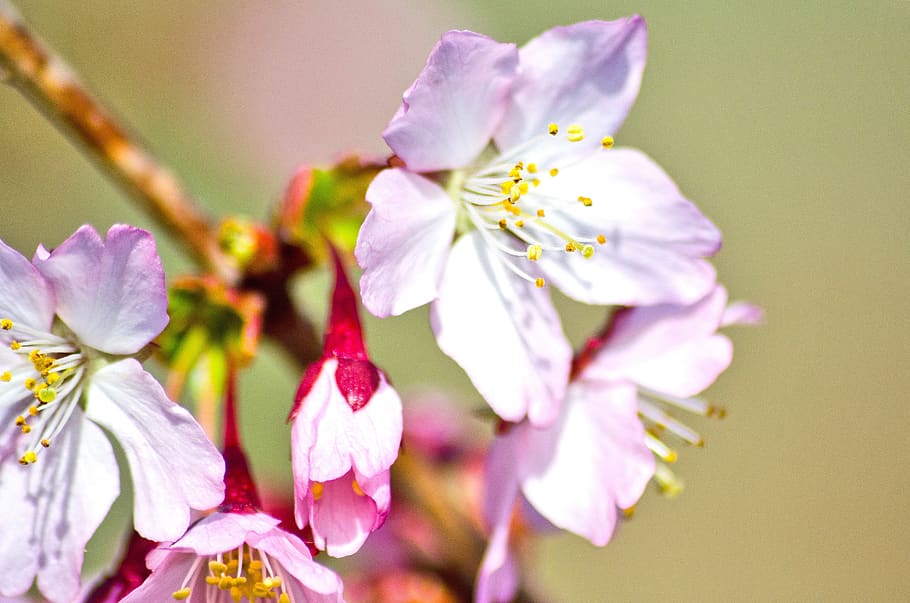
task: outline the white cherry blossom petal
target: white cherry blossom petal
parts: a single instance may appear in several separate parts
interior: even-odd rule
[[[113,354],[134,354],[161,332],[168,322],[166,293],[163,270],[152,236],[146,231],[126,225],[114,225],[109,230],[104,242],[91,226],[83,226],[53,251],[46,260],[35,259],[37,268],[53,284],[57,300],[56,313],[82,342],[96,349]]]
[[[559,319],[546,292],[513,273],[489,253],[477,231],[464,236],[455,243],[444,275],[439,298],[431,307],[431,322],[439,347],[463,368],[483,397],[504,420],[517,422],[527,416],[532,423],[545,426],[556,418],[568,378],[571,350],[562,331]]]
[[[402,106],[382,135],[389,146],[413,171],[423,172],[465,167],[486,147],[506,107],[508,89],[517,68],[518,54],[514,45],[499,43],[485,36],[467,31],[451,31],[446,33],[432,51],[424,68],[412,86],[404,93]]]
[[[429,302],[437,296],[438,285],[448,255],[455,226],[456,209],[454,203],[438,185],[423,177],[400,169],[388,169],[378,174],[369,187],[366,196],[372,207],[361,228],[354,254],[364,271],[360,282],[363,305],[373,314],[380,317],[399,314]]]
[[[134,526],[142,536],[155,541],[172,541],[184,533],[189,523],[191,509],[203,510],[216,506],[223,498],[224,461],[221,455],[186,409],[169,400],[158,382],[133,359],[125,359],[102,368],[93,377],[89,387],[86,413],[89,418],[112,432],[124,450],[130,467],[134,490]]]
[[[585,131],[585,140],[574,143],[577,152],[584,153],[599,147],[603,136],[615,134],[626,117],[638,93],[645,65],[647,45],[647,32],[644,20],[638,15],[610,22],[589,21],[551,29],[530,41],[519,50],[520,68],[514,83],[509,107],[495,136],[499,149],[508,149],[547,132],[549,123],[557,123],[563,131],[571,125],[581,125]]]
[[[53,288],[36,268],[23,256],[0,240],[0,303],[0,319],[4,318],[19,322],[29,327],[43,331],[48,331],[54,318],[55,298]]]

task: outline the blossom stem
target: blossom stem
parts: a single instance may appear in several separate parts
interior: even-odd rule
[[[214,227],[168,169],[137,141],[85,87],[62,60],[32,32],[8,0],[0,0],[0,71],[4,79],[45,115],[65,136],[86,152],[106,174],[139,202],[140,206],[188,248],[195,260],[229,285],[238,279],[237,268],[219,246]]]

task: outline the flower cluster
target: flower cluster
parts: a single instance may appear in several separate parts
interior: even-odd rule
[[[368,566],[352,581],[354,596],[383,601],[509,601],[521,590],[519,546],[537,531],[564,529],[603,547],[653,480],[665,494],[677,494],[683,485],[671,468],[682,445],[702,446],[705,440],[679,415],[722,416],[724,411],[698,397],[731,364],[732,344],[721,328],[761,321],[761,310],[747,303],[731,304],[708,259],[720,248],[721,234],[651,158],[634,149],[617,147],[615,137],[637,95],[644,70],[647,34],[643,18],[591,21],[550,29],[520,48],[466,30],[444,33],[382,136],[393,153],[386,164],[350,160],[333,170],[297,170],[273,231],[246,220],[226,219],[215,242],[234,262],[241,279],[203,275],[172,283],[170,328],[164,272],[151,234],[138,228],[115,224],[104,237],[85,225],[52,251],[40,246],[31,261],[0,241],[0,497],[6,506],[0,524],[0,598],[40,595],[51,603],[172,601],[320,603],[343,602],[343,581],[313,558],[359,556]],[[266,513],[241,443],[236,383],[238,373],[255,354],[260,334],[271,335],[293,351],[310,325],[293,308],[287,284],[298,271],[325,260],[335,277],[321,353],[318,340],[297,356],[304,370],[288,415],[293,498],[283,513]],[[381,319],[430,303],[430,323],[439,347],[462,367],[492,411],[475,414],[490,421],[494,436],[469,437],[460,414],[435,402],[407,407],[367,352],[359,311],[359,303]],[[120,567],[86,587],[81,576],[85,548],[121,491],[115,444],[123,453],[131,480],[133,532]],[[574,353],[548,288],[610,316],[603,328]],[[141,364],[157,350],[169,374],[167,392]],[[188,381],[197,395],[196,416],[175,401]],[[351,252],[362,269],[359,300],[346,266]],[[344,221],[349,245],[337,247],[329,226]],[[392,487],[405,492],[393,515]],[[220,447],[213,444],[221,411]]]

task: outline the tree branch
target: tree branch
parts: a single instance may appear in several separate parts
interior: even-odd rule
[[[0,0],[0,68],[7,82],[17,89],[72,141],[81,148],[148,213],[186,246],[197,262],[227,284],[234,284],[238,277],[236,267],[229,257],[220,249],[214,227],[170,172],[146,149],[134,139],[78,80],[69,67],[33,34],[9,2]]]

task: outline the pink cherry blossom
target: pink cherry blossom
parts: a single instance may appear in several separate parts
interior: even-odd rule
[[[541,427],[556,421],[568,381],[571,352],[548,296],[540,289],[550,283],[569,296],[586,303],[628,305],[695,302],[714,285],[715,271],[704,258],[719,249],[720,234],[653,161],[636,150],[609,148],[637,95],[645,63],[646,35],[644,20],[636,16],[611,22],[591,21],[548,30],[520,49],[465,30],[445,33],[383,135],[401,165],[380,172],[366,192],[372,207],[360,231],[355,255],[364,271],[360,284],[365,307],[378,316],[396,315],[431,301],[431,321],[440,347],[463,367],[479,391],[504,420],[516,422],[526,418]]]
[[[541,429],[526,421],[510,427],[492,444],[487,463],[485,513],[492,532],[478,578],[477,598],[480,602],[509,600],[518,584],[515,563],[509,544],[509,526],[516,500],[523,499],[547,521],[603,547],[610,539],[617,521],[617,510],[632,508],[653,476],[666,491],[680,485],[666,464],[675,461],[676,453],[650,427],[660,426],[681,441],[700,446],[702,437],[670,414],[671,406],[708,416],[718,414],[720,410],[694,397],[713,382],[732,360],[732,345],[727,337],[716,332],[722,326],[760,320],[760,310],[749,304],[727,305],[727,292],[719,285],[698,302],[684,305],[664,305],[619,310],[601,335],[591,339],[576,361],[562,414],[554,424]]]
[[[40,248],[31,262],[0,241],[0,343],[0,498],[6,505],[0,521],[0,566],[16,569],[0,576],[0,595],[13,596],[26,592],[37,575],[37,587],[48,601],[71,601],[78,594],[84,548],[119,493],[119,470],[106,429],[123,449],[133,481],[135,529],[145,537],[157,541],[176,538],[186,530],[192,510],[216,506],[223,496],[223,461],[188,411],[169,400],[159,384],[135,359],[168,322],[164,275],[151,234],[136,228],[115,224],[103,240],[92,228],[84,225],[52,252]]]
[[[336,281],[322,359],[308,368],[298,389],[292,413],[292,456],[295,490],[295,514],[298,526],[310,525],[315,546],[333,556],[346,556],[357,552],[370,534],[382,525],[389,511],[390,500],[389,469],[397,457],[402,435],[402,410],[400,398],[381,371],[369,360],[364,346],[355,297],[339,260],[335,254]]]

